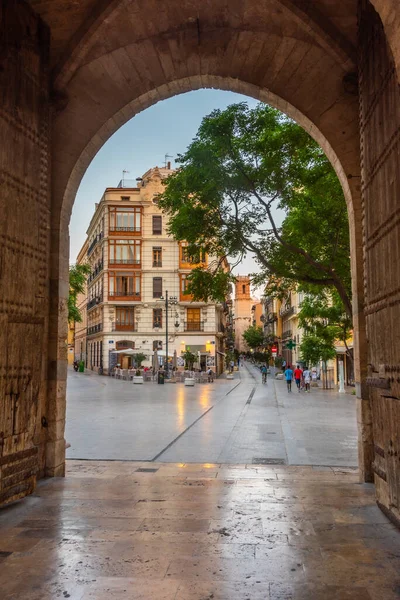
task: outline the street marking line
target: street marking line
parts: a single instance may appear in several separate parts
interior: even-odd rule
[[[257,385],[255,385],[252,390],[246,402],[246,405],[249,405],[251,402],[253,397],[256,390]]]
[[[200,420],[211,411],[214,407],[214,405],[213,405],[206,411],[201,415],[191,424],[183,431],[173,440],[162,450],[153,458],[152,458],[150,462],[154,462],[173,445],[190,429]]]
[[[238,387],[242,382],[240,380],[235,386],[226,393],[226,397],[228,395]]]

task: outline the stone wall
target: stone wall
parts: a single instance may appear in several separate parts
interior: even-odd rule
[[[2,2],[0,6],[1,39],[0,70],[0,214],[0,284],[1,288],[0,309],[0,504],[12,501],[33,491],[37,475],[43,474],[45,459],[46,421],[41,419],[46,412],[48,305],[49,207],[49,133],[48,62],[49,32],[28,6],[18,2]]]
[[[365,308],[368,343],[368,375],[367,382],[370,392],[375,457],[373,465],[378,502],[400,525],[400,336],[399,331],[400,313],[400,92],[393,57],[387,44],[382,24],[376,12],[366,0],[360,2],[359,42],[360,60],[359,73],[363,220],[363,239],[365,262]]]

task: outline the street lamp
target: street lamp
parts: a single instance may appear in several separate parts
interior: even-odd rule
[[[160,300],[165,302],[165,310],[166,316],[165,320],[166,328],[166,335],[165,348],[166,354],[165,373],[165,377],[168,378],[168,306],[178,305],[178,301],[177,297],[173,296],[169,297],[168,295],[168,291],[166,291],[166,295],[160,297]]]

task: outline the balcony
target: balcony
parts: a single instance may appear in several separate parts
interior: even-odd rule
[[[267,316],[267,323],[272,323],[276,321],[277,321],[277,313],[275,312],[269,312]]]
[[[153,261],[153,267],[156,268],[162,267],[162,261]]]
[[[98,324],[91,326],[90,325],[87,329],[87,335],[91,335],[96,334],[102,331],[103,327],[102,323],[98,323]]]
[[[131,233],[141,233],[141,229],[142,228],[133,226],[131,227],[121,227],[115,226],[109,228],[109,232],[112,233],[128,232]]]
[[[199,332],[200,331],[204,331],[204,322],[200,321],[199,322],[193,321],[189,321],[191,322],[184,322],[184,331],[188,332],[193,331]]]
[[[90,284],[103,270],[103,262],[102,262],[98,264],[90,274],[88,278],[87,283]]]
[[[133,259],[110,259],[109,262],[110,265],[119,265],[140,266],[141,264],[141,260],[139,259],[135,259],[131,258]]]
[[[140,301],[141,297],[141,296],[140,292],[132,292],[125,290],[121,291],[110,291],[109,294],[109,298],[112,299],[118,299],[118,298],[131,300],[134,301]]]
[[[292,338],[292,330],[290,329],[283,331],[282,336],[282,340],[286,340],[290,338]]]
[[[96,236],[95,237],[89,247],[87,251],[87,256],[89,256],[90,255],[97,244],[103,237],[103,232],[102,232]]]
[[[295,306],[287,305],[280,309],[280,316],[287,316],[287,317],[291,316],[296,313],[296,308]]]
[[[115,322],[113,323],[112,324],[112,331],[119,331],[136,332],[137,330],[137,326],[133,323],[129,324],[123,323],[119,323]]]
[[[89,310],[95,306],[103,302],[103,296],[101,295],[97,296],[96,296],[89,301],[87,305],[87,310]]]

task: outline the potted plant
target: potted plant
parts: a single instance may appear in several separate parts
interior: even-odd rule
[[[185,368],[192,372],[194,361],[195,363],[196,357],[193,353],[188,350],[187,350],[181,354],[184,359],[185,363]],[[190,376],[192,377],[185,377],[184,384],[186,386],[194,386],[195,384],[195,380],[194,376]]]
[[[135,374],[133,378],[133,383],[136,384],[143,384],[144,382],[144,377],[143,379],[142,373],[140,369],[142,362],[148,357],[143,353],[137,353],[135,357],[136,366],[136,370]]]

